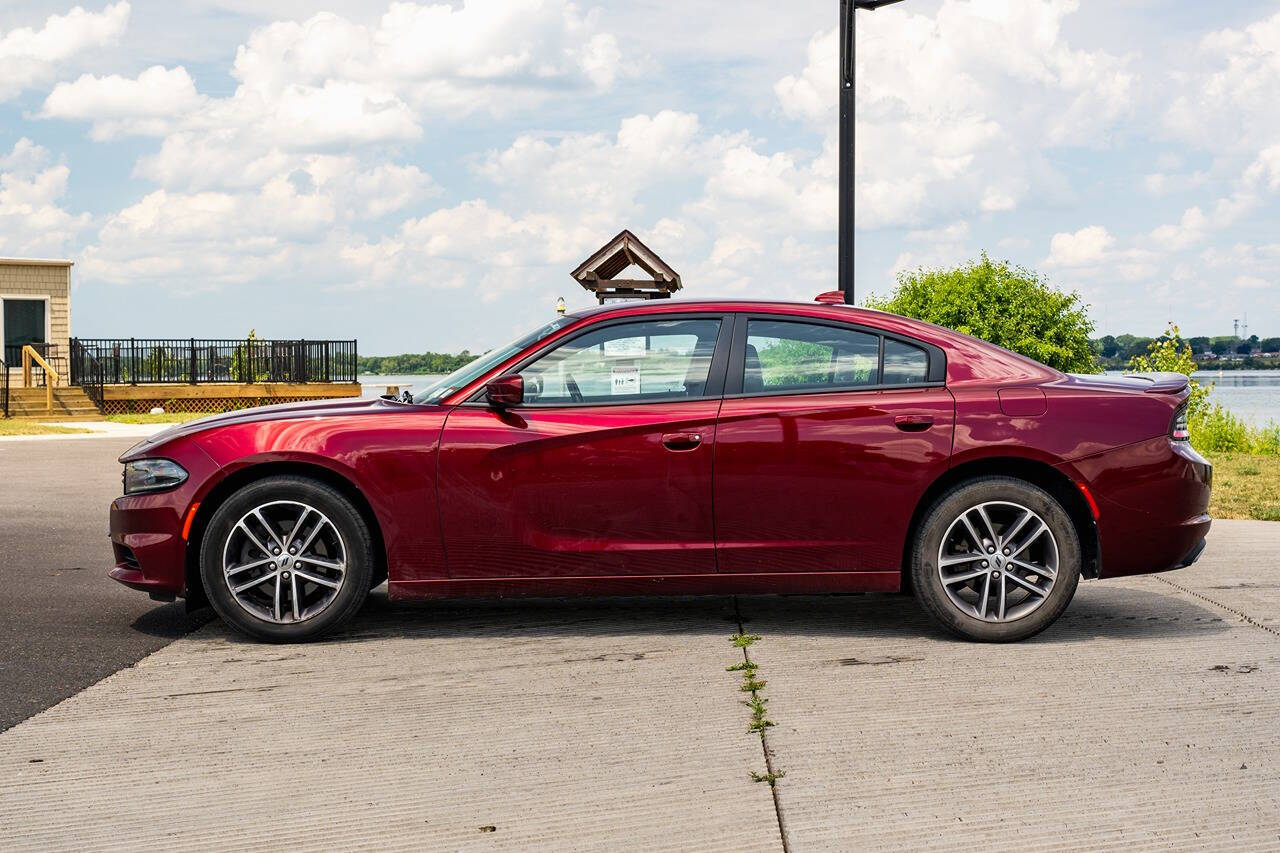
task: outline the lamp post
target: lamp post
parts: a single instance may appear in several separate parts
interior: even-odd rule
[[[840,0],[840,70],[839,181],[839,225],[838,273],[839,287],[847,304],[854,304],[854,120],[855,98],[855,9],[873,10],[902,0]]]

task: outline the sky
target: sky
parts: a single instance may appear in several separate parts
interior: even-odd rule
[[[358,338],[363,354],[488,349],[547,319],[560,295],[574,308],[594,304],[568,272],[619,230],[629,227],[682,274],[684,297],[810,298],[836,284],[837,60],[836,0],[717,0],[374,2],[267,0],[123,0],[83,5],[0,0],[0,256],[74,259],[72,325],[75,336],[226,337]],[[1231,334],[1233,319],[1247,317],[1251,333],[1280,335],[1280,3],[1167,0],[909,0],[857,18],[856,265],[857,293],[886,293],[902,270],[959,264],[982,253],[1035,269],[1087,301],[1099,333],[1156,335],[1172,320],[1188,335]]]

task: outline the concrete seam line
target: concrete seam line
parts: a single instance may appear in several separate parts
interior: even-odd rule
[[[1274,635],[1280,636],[1280,631],[1276,628],[1257,621],[1244,612],[1224,604],[1195,591],[1161,577],[1153,575],[1152,578],[1185,593],[1222,609],[1237,616],[1247,623],[1251,625]]]
[[[747,648],[757,639],[746,634],[737,596],[732,596],[739,634],[730,639],[743,651],[743,664],[728,667],[729,671],[741,670],[743,674],[743,691],[752,693],[752,701],[743,703],[753,708],[753,725],[757,726],[767,773],[762,777],[752,772],[753,782],[768,781],[772,798],[783,853],[791,853],[776,782],[785,772],[776,771],[773,764],[766,734],[767,727],[775,724],[763,717],[763,699],[758,692],[758,688],[746,686],[755,682],[754,676],[757,666],[752,662]]]

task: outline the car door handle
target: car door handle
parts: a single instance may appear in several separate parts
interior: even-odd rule
[[[680,432],[676,433],[670,433],[662,435],[662,442],[665,447],[674,451],[685,451],[694,449],[699,446],[702,441],[702,433]]]
[[[899,430],[909,432],[917,432],[929,429],[934,423],[934,416],[928,415],[912,414],[914,415],[899,415],[895,417],[895,424]]]

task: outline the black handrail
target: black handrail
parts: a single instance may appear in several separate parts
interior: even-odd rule
[[[105,369],[92,348],[85,346],[79,339],[73,338],[71,342],[70,385],[80,386],[100,412],[105,412],[104,394]]]
[[[305,383],[310,382],[357,383],[357,342],[353,340],[187,339],[81,339],[77,341],[86,354],[101,364],[104,384],[217,383],[247,384],[269,382]],[[85,359],[72,357],[71,385],[83,384],[79,368],[89,366]]]
[[[0,396],[2,403],[3,417],[9,418],[9,368],[4,360],[0,357],[0,374],[3,378],[2,383],[3,392]]]

